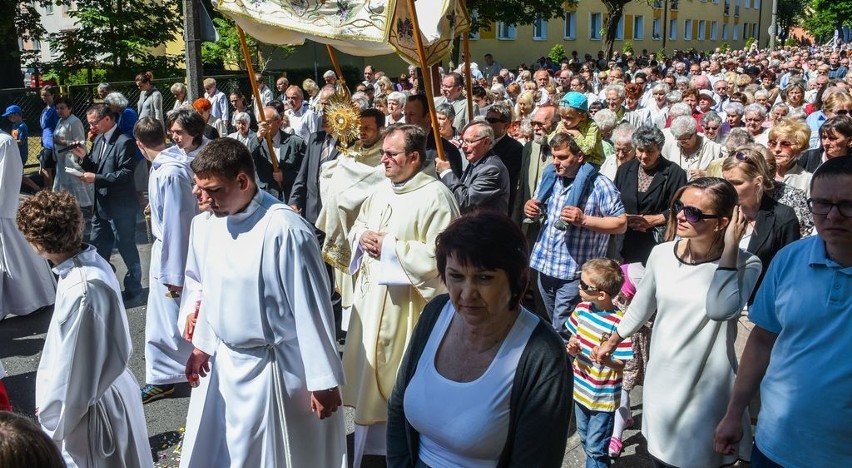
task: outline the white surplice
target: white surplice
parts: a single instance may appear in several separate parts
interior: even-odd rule
[[[200,310],[193,340],[195,347],[212,356],[210,381],[193,391],[187,421],[187,428],[181,460],[181,467],[346,467],[345,423],[342,410],[322,421],[310,410],[310,393],[343,385],[342,366],[336,350],[328,281],[313,228],[296,213],[265,192],[259,191],[243,212],[222,218],[212,217],[193,223],[193,228],[203,227],[204,235],[191,234],[186,283],[189,288],[183,304],[184,309],[194,308],[196,290],[200,290]]]
[[[109,264],[98,255],[94,247],[88,246],[82,252],[58,265],[53,271],[59,276],[54,313],[47,333],[36,380],[36,403],[39,422],[47,434],[57,442],[69,467],[153,467],[138,383],[128,368],[132,347],[126,314],[121,298],[119,284]]]
[[[180,306],[180,297],[167,297],[168,290],[165,285],[183,286],[191,222],[197,211],[197,203],[192,191],[192,172],[189,166],[194,154],[187,155],[179,148],[174,146],[164,150],[153,160],[148,189],[151,218],[151,230],[155,240],[152,246],[149,279],[149,291],[145,331],[146,383],[160,385],[186,381],[185,366],[193,347],[182,335],[182,330],[177,324]]]
[[[39,257],[32,249],[18,229],[15,220],[19,203],[19,194],[23,173],[23,167],[17,145],[8,134],[0,132],[0,320],[9,315],[25,315],[33,312],[54,302],[56,284],[47,261]]]

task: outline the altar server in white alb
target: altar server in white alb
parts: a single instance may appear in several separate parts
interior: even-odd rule
[[[447,291],[439,278],[435,254],[435,239],[460,213],[452,192],[440,181],[422,170],[432,161],[426,158],[426,134],[420,127],[410,124],[387,127],[382,145],[381,160],[386,178],[364,202],[349,235],[352,254],[349,273],[356,275],[352,310],[343,361],[348,381],[343,392],[345,405],[355,407],[355,436],[353,466],[359,467],[362,455],[382,455],[386,453],[385,435],[388,417],[388,401],[406,347],[426,303],[435,296]]]
[[[151,228],[154,240],[151,250],[149,285],[145,332],[146,382],[141,391],[142,403],[146,404],[174,393],[174,383],[186,382],[185,365],[192,350],[191,343],[184,338],[177,322],[180,306],[180,297],[184,284],[184,273],[192,219],[197,212],[196,199],[192,192],[192,173],[189,165],[197,149],[201,146],[204,122],[200,115],[182,109],[169,116],[169,123],[174,124],[177,119],[183,120],[182,130],[197,134],[195,138],[185,138],[186,151],[180,144],[166,148],[164,126],[152,117],[141,118],[134,126],[134,136],[138,147],[147,160],[151,161],[148,194]]]
[[[25,315],[44,307],[53,304],[55,295],[55,281],[46,261],[34,253],[29,247],[15,224],[15,215],[18,207],[23,168],[17,144],[8,134],[0,132],[0,321],[8,315]]]
[[[17,222],[26,239],[38,254],[56,265],[53,272],[59,276],[52,319],[47,333],[36,379],[36,414],[43,429],[58,444],[68,467],[153,467],[142,403],[139,399],[138,383],[128,368],[132,345],[119,283],[110,266],[93,247],[82,243],[83,217],[75,199],[69,193],[44,191],[23,202],[17,217]]]
[[[187,377],[192,384],[211,373],[206,392],[196,387],[191,398],[181,467],[346,467],[345,426],[338,387],[344,383],[342,366],[336,350],[328,281],[313,228],[289,207],[257,188],[252,157],[244,145],[230,138],[211,141],[191,163],[197,188],[215,216],[203,223],[206,236],[191,235],[187,264],[196,267],[195,280],[201,289],[200,309],[192,340],[195,348],[186,366]],[[204,238],[204,249],[195,249],[193,243]],[[183,306],[195,308],[193,302],[184,301]]]

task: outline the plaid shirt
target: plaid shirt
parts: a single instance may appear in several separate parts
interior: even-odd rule
[[[587,260],[605,255],[610,235],[595,232],[589,229],[569,224],[565,231],[560,231],[553,226],[559,218],[572,182],[558,176],[554,188],[553,195],[547,205],[544,224],[531,256],[530,267],[548,276],[569,281],[579,277],[581,267]],[[583,210],[585,216],[606,217],[617,217],[625,213],[620,194],[614,183],[604,176],[598,175],[594,181],[594,186],[584,203]]]

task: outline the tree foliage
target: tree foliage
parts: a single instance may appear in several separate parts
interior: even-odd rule
[[[45,31],[41,23],[41,18],[36,6],[52,3],[45,0],[37,0],[33,2],[20,2],[8,0],[0,3],[0,67],[3,71],[0,75],[0,88],[20,87],[22,83],[22,77],[20,71],[23,66],[37,65],[39,55],[37,50],[27,51],[21,51],[19,45],[19,38],[25,42],[39,40],[44,37]]]
[[[777,29],[776,34],[779,39],[779,44],[784,44],[790,33],[791,28],[798,25],[804,14],[810,0],[778,0],[777,7],[776,25]]]
[[[578,0],[467,0],[467,7],[472,16],[472,31],[475,32],[481,29],[490,29],[492,22],[503,22],[516,25],[530,24],[540,17],[546,20],[562,16],[566,7],[576,5]]]
[[[617,31],[617,26],[623,15],[625,6],[633,0],[601,0],[607,10],[607,14],[603,22],[603,33],[605,57],[608,59],[612,57],[615,39]],[[652,0],[635,0],[648,5],[652,4]]]
[[[835,31],[842,27],[844,21],[848,21],[852,16],[852,1],[846,0],[812,0],[803,22],[804,28],[820,41],[825,41],[833,37]]]

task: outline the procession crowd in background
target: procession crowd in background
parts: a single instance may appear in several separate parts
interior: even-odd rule
[[[572,55],[558,63],[546,57],[509,69],[490,54],[470,66],[469,96],[464,67],[439,71],[437,96],[427,98],[419,69],[391,77],[369,65],[345,94],[334,70],[300,83],[256,73],[259,101],[204,79],[205,95],[191,102],[182,82],[169,86],[176,105],[164,110],[162,94],[147,71],[135,77],[142,94],[135,106],[104,82],[83,123],[54,87],[42,88],[40,174],[24,176],[28,133],[18,105],[5,109],[13,134],[1,134],[3,270],[3,317],[54,307],[36,380],[37,428],[23,418],[0,412],[0,466],[16,466],[152,466],[143,406],[174,394],[176,384],[192,386],[180,466],[360,466],[365,457],[384,457],[390,466],[561,466],[573,418],[590,467],[609,466],[625,449],[624,429],[633,425],[631,391],[642,385],[642,430],[654,467],[721,467],[744,459],[756,467],[843,466],[852,458],[852,370],[841,363],[852,338],[846,319],[852,308],[852,79],[846,47],[708,52],[677,51],[670,57],[628,53]],[[146,303],[144,385],[127,368],[131,347],[125,308]],[[153,241],[146,298],[135,231],[142,215],[147,216]],[[355,408],[354,446],[348,454],[341,405]],[[109,262],[115,247],[128,270],[121,287]],[[361,120],[349,139],[335,132],[353,113]],[[429,107],[436,108],[438,136],[433,135]],[[0,409],[11,409],[0,379]],[[18,188],[35,193],[18,205]]]

